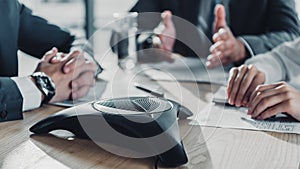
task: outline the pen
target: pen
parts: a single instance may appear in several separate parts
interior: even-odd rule
[[[228,103],[228,99],[225,99],[213,98],[212,102],[213,102],[218,105],[224,105],[228,107],[235,107],[235,105],[232,105]]]
[[[164,93],[160,91],[159,91],[156,89],[137,83],[134,83],[134,85],[136,88],[144,91],[158,97],[164,97]]]
[[[256,120],[250,118],[242,117],[240,118],[245,121],[253,124],[257,122]]]

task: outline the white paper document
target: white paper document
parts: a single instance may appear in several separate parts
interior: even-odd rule
[[[225,68],[221,67],[213,69],[207,69],[205,65],[207,60],[203,58],[202,59],[196,58],[180,57],[175,60],[175,62],[171,63],[165,62],[153,64],[147,64],[142,66],[144,73],[154,80],[177,81],[182,81],[201,82],[205,82],[224,85],[227,83],[228,73],[230,66]]]
[[[204,126],[209,126],[225,128],[243,129],[250,130],[267,131],[283,133],[287,133],[300,134],[300,123],[290,117],[283,114],[277,116],[266,120],[257,120],[251,119],[251,117],[247,115],[247,108],[242,108],[230,107],[213,103],[209,105],[205,109],[196,115],[195,120],[192,124],[198,124]]]

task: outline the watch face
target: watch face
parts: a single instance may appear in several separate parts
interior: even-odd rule
[[[51,91],[55,91],[54,84],[52,80],[51,80],[47,77],[42,77],[41,79],[44,81],[43,86],[45,88],[49,89]]]
[[[55,94],[55,85],[53,81],[52,81],[50,77],[48,77],[45,73],[41,72],[37,72],[33,74],[32,77],[36,80],[37,86],[45,95],[45,99],[44,102],[46,102],[50,101]]]

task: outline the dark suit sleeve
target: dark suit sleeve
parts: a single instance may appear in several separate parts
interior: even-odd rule
[[[14,81],[9,78],[0,77],[0,122],[9,121],[14,120],[23,119],[22,108],[23,99],[21,94],[17,86]]]
[[[275,47],[279,45],[284,42],[293,40],[300,35],[299,24],[299,20],[295,11],[295,4],[294,0],[268,0],[268,9],[266,22],[267,26],[265,29],[266,33],[259,35],[245,35],[241,36],[250,46],[256,56],[256,54],[264,53],[271,50]]]
[[[62,52],[68,53],[74,40],[74,36],[72,36],[67,32],[54,25],[49,24],[46,20],[37,16],[32,15],[32,11],[23,5],[19,4],[20,19],[19,38],[18,42],[19,44],[19,48],[23,51],[33,56],[40,58],[48,51],[55,47],[56,47]]]
[[[139,0],[129,12],[137,12],[139,13],[138,22],[138,26],[140,30],[152,30],[160,23],[161,19],[161,12],[165,11],[164,10],[162,7],[162,2],[159,2],[162,0]]]
[[[160,1],[162,0],[139,0],[132,8],[130,11],[131,12],[139,12],[137,13],[146,12],[161,12],[162,9],[161,8]]]

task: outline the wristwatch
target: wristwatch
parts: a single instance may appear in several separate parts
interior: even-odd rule
[[[36,82],[37,87],[42,91],[45,96],[43,101],[41,102],[43,103],[47,103],[52,99],[55,94],[55,85],[52,79],[44,73],[42,72],[36,72],[31,75],[31,76]]]

